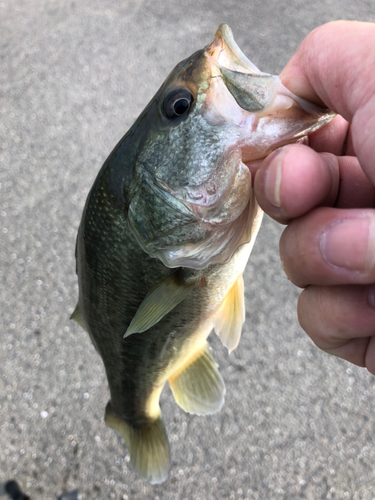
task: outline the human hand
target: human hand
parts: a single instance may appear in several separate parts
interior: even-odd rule
[[[309,136],[309,147],[299,144],[284,146],[264,160],[255,176],[255,193],[260,205],[266,213],[279,222],[288,224],[280,239],[280,256],[285,273],[294,284],[305,289],[298,300],[298,315],[301,326],[321,349],[375,372],[375,24],[339,21],[318,28],[308,35],[280,75],[285,86],[296,94],[333,110],[339,115],[326,126]]]

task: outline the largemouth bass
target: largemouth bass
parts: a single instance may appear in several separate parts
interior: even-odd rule
[[[202,415],[218,411],[224,403],[225,385],[208,347],[207,338],[214,329],[230,352],[238,345],[245,316],[243,273],[259,228],[262,214],[253,194],[251,174],[248,165],[263,158],[277,147],[298,140],[332,119],[332,114],[292,94],[281,83],[279,77],[260,72],[245,56],[234,41],[230,28],[225,24],[220,26],[211,43],[178,64],[131,128],[116,146],[103,165],[88,196],[78,233],[76,250],[79,300],[72,317],[87,330],[105,366],[110,392],[105,418],[106,423],[122,435],[129,449],[131,466],[140,476],[154,484],[166,480],[170,461],[168,439],[161,418],[159,399],[164,386],[168,382],[177,404],[187,412]]]

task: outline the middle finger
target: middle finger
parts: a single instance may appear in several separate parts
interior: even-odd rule
[[[340,209],[324,207],[320,207],[299,218],[292,221],[282,234],[280,241],[280,257],[285,272],[290,280],[297,286],[304,287],[310,284],[321,285],[360,284],[367,284],[375,282],[375,209]]]

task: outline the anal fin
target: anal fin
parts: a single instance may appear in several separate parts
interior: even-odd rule
[[[241,274],[226,296],[215,317],[214,322],[214,327],[215,331],[222,341],[223,345],[227,347],[229,352],[233,351],[237,347],[240,340],[242,328],[245,318],[244,285],[242,273]]]
[[[128,447],[130,455],[130,463],[135,472],[143,479],[153,484],[159,484],[163,482],[167,479],[170,465],[170,453],[168,440],[164,426],[160,416],[153,420],[143,423],[138,426],[134,426],[113,414],[111,407],[111,403],[108,403],[105,416],[105,423],[121,435],[124,439]]]
[[[224,402],[225,390],[225,385],[216,363],[209,351],[208,343],[203,349],[196,354],[186,365],[175,374],[169,378],[169,384],[177,404],[184,410],[188,412],[200,415],[211,414],[220,410]]]

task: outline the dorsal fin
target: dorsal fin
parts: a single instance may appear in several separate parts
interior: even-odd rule
[[[75,309],[71,315],[70,318],[71,319],[78,323],[83,329],[87,331],[87,329],[84,322],[81,311],[80,310],[79,305],[77,304]]]

